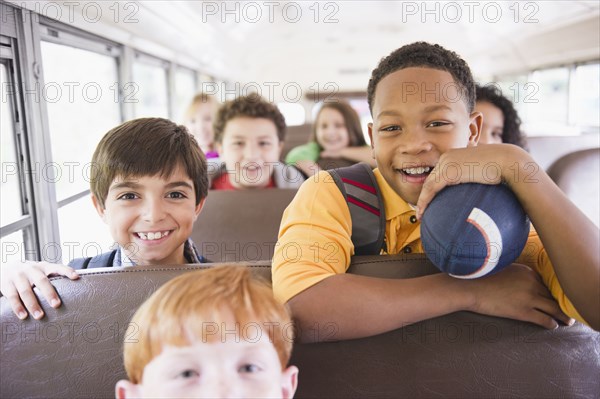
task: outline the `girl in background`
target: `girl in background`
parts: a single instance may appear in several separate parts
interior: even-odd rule
[[[347,102],[338,100],[338,102],[324,103],[318,112],[309,143],[293,148],[286,157],[285,162],[295,166],[309,177],[321,170],[347,166],[360,162],[365,162],[375,168],[375,163],[372,157],[371,149],[366,142],[360,125],[360,121],[357,113]]]
[[[496,86],[492,85],[482,86],[476,85],[476,100],[475,111],[481,112],[484,117],[479,142],[481,144],[507,143],[516,145],[527,150],[527,144],[525,136],[520,129],[521,121],[511,101],[502,95],[500,91]]]
[[[211,96],[204,93],[198,93],[193,99],[186,112],[185,117],[184,124],[196,139],[207,159],[216,158],[220,155],[216,151],[214,140],[213,123],[214,118],[219,106],[218,102]]]

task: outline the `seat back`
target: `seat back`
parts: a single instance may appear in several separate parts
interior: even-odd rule
[[[535,136],[527,138],[530,153],[540,168],[547,171],[550,165],[562,157],[576,151],[593,148],[598,148],[600,145],[600,140],[598,134],[585,134],[577,136]]]
[[[304,144],[308,143],[310,136],[312,132],[312,124],[304,124],[297,126],[288,126],[286,130],[286,135],[283,148],[280,157],[281,160],[285,160],[285,158],[291,149]]]
[[[298,398],[342,397],[347,398],[449,397],[596,397],[600,389],[600,334],[581,324],[549,331],[530,324],[464,312],[459,312],[414,324],[377,336],[346,341],[295,345],[291,362],[300,368]],[[122,356],[122,343],[129,320],[139,305],[162,284],[179,274],[215,265],[112,268],[81,271],[81,278],[75,282],[61,277],[51,279],[64,304],[57,310],[42,303],[47,316],[40,321],[30,319],[19,321],[13,314],[5,298],[0,298],[0,316],[2,328],[2,356],[0,362],[0,397],[65,398],[113,397],[115,382],[125,377]],[[382,278],[414,278],[437,271],[422,255],[354,257],[348,272]],[[246,263],[255,275],[270,279],[269,262]],[[317,329],[324,339],[335,330],[335,323],[326,323]]]
[[[296,193],[295,189],[262,189],[260,190],[239,190],[229,191],[211,190],[201,213],[196,222],[191,236],[203,256],[214,262],[228,262],[270,260],[272,257],[283,212]]]
[[[574,152],[561,157],[550,166],[547,173],[575,205],[579,207],[597,226],[600,226],[600,148],[593,148]]]

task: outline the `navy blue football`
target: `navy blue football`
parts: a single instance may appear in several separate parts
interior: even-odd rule
[[[524,249],[530,229],[530,221],[517,198],[509,188],[504,185],[486,185],[474,183],[466,183],[447,187],[437,194],[425,210],[421,222],[421,239],[426,256],[441,270],[456,278],[472,279],[495,273],[514,262]]]

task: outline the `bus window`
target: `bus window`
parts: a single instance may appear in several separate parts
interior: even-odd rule
[[[525,107],[526,112],[523,118],[530,127],[528,131],[529,135],[554,135],[566,132],[565,128],[567,124],[568,103],[569,71],[567,67],[559,68],[546,69],[533,72],[530,76],[530,81],[535,83],[535,90],[531,92],[530,98],[524,97]]]
[[[37,259],[37,252],[39,248],[37,224],[38,220],[33,210],[35,206],[32,191],[32,179],[35,173],[36,165],[30,161],[25,113],[23,107],[23,87],[22,76],[19,72],[19,62],[16,51],[19,47],[19,42],[16,38],[0,35],[0,86],[2,94],[0,108],[0,158],[2,166],[2,178],[0,184],[0,253],[2,257],[2,262]]]
[[[56,188],[57,200],[61,201],[89,189],[89,163],[97,143],[108,130],[121,122],[120,108],[114,91],[118,84],[118,78],[116,58],[63,45],[42,41],[42,51],[45,84],[41,94],[46,98],[50,135],[52,143],[52,160],[56,165]]]
[[[67,205],[58,208],[59,232],[61,239],[61,244],[62,262],[66,263],[75,258],[84,257],[92,257],[107,251],[111,248],[114,241],[111,236],[107,227],[96,212],[93,206],[92,201],[89,195],[86,195]]]
[[[179,67],[175,69],[174,81],[175,85],[175,94],[173,100],[174,107],[173,110],[174,121],[178,123],[183,123],[186,110],[196,93],[196,80],[194,71],[184,68]]]
[[[277,107],[283,115],[287,126],[299,126],[305,124],[305,110],[300,104],[292,103],[281,102],[277,103]]]
[[[2,196],[0,203],[0,219],[3,227],[20,219],[23,215],[23,211],[21,203],[21,192],[19,178],[17,159],[17,149],[15,143],[15,134],[13,126],[13,119],[7,116],[12,115],[11,105],[8,96],[9,91],[4,89],[10,86],[6,65],[3,62],[0,66],[0,86],[5,94],[2,99],[1,106],[0,130],[1,144],[2,179],[0,185]]]
[[[2,100],[0,106],[0,155],[2,166],[2,178],[0,182],[0,253],[2,257],[1,262],[20,261],[25,259],[25,255],[33,253],[37,246],[37,240],[33,233],[34,229],[34,219],[30,211],[31,201],[27,201],[27,196],[25,192],[29,179],[22,170],[23,165],[20,161],[22,155],[17,144],[17,137],[15,126],[19,126],[16,119],[15,107],[18,107],[15,95],[17,84],[13,79],[10,67],[12,60],[3,58],[0,64],[0,86],[2,90]]]
[[[88,195],[89,189],[92,154],[98,142],[107,131],[121,122],[120,106],[118,100],[118,91],[119,83],[116,57],[108,54],[102,54],[65,45],[42,41],[41,47],[44,70],[44,88],[41,93],[46,101],[52,152],[52,164],[43,166],[45,171],[52,169],[54,176],[47,177],[54,180],[58,205],[58,220],[62,261],[66,263],[72,258],[84,256],[81,252],[71,252],[87,244],[98,243],[105,251],[112,242],[106,227],[101,223]],[[58,263],[61,259],[52,259]]]
[[[135,117],[160,117],[169,118],[167,70],[164,62],[154,58],[140,54],[136,54],[136,58],[133,64],[133,78],[136,91],[134,103],[135,107]]]
[[[19,262],[23,260],[24,246],[23,231],[21,230],[0,238],[0,245],[2,256],[1,263],[14,262]]]
[[[596,64],[580,65],[575,68],[572,84],[570,115],[570,123],[576,125],[588,127],[596,127],[600,126],[599,112],[600,106],[600,64]]]

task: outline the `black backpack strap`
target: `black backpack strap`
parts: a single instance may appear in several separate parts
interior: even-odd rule
[[[73,259],[69,264],[69,266],[75,269],[85,269],[105,267],[112,267],[113,263],[117,250],[112,251],[103,253],[94,257],[81,258]]]
[[[370,166],[365,163],[359,163],[349,167],[328,170],[347,202],[352,220],[352,234],[351,238],[355,248],[355,255],[378,255],[384,246],[385,230],[385,210],[382,197],[374,174]]]

